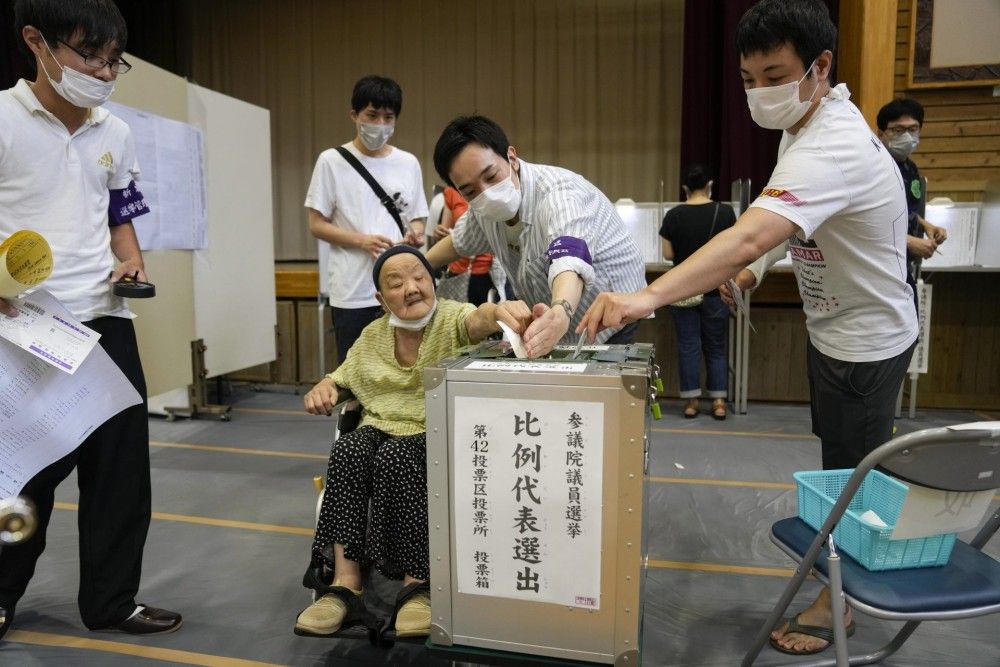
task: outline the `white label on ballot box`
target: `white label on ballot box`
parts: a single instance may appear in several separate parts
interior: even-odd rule
[[[479,370],[522,371],[542,371],[562,373],[581,373],[585,371],[588,363],[582,362],[565,363],[551,362],[509,361],[482,360],[470,362],[465,369]]]
[[[598,402],[557,401],[456,397],[453,424],[454,487],[452,493],[455,520],[454,537],[457,562],[457,584],[459,593],[537,601],[596,610],[600,608],[603,440],[603,404]]]

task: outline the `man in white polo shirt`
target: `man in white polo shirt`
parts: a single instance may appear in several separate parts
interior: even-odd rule
[[[127,301],[112,294],[112,283],[128,275],[145,281],[143,261],[131,220],[148,210],[133,180],[139,175],[129,126],[100,107],[112,93],[116,76],[131,68],[121,56],[128,35],[124,21],[113,1],[17,0],[14,23],[37,67],[35,82],[20,80],[14,88],[0,92],[0,240],[23,228],[41,232],[52,248],[54,269],[44,286],[76,317],[101,334],[100,344],[145,400],[146,388]],[[7,631],[43,550],[56,487],[76,468],[79,488],[80,584],[78,602],[83,622],[91,630],[117,630],[132,634],[171,632],[181,626],[180,614],[136,604],[143,550],[151,513],[147,410],[145,401],[110,418],[70,454],[38,473],[21,492],[37,506],[38,532],[24,544],[0,551],[0,637]],[[0,299],[1,316],[17,316],[13,305]]]
[[[657,306],[713,289],[736,275],[740,288],[750,288],[782,251],[767,253],[786,244],[790,249],[809,334],[807,359],[813,431],[821,440],[823,468],[854,468],[867,453],[891,438],[896,398],[917,339],[917,324],[911,289],[906,283],[907,206],[901,174],[882,142],[872,133],[843,83],[831,88],[830,79],[837,33],[821,0],[763,0],[745,13],[737,28],[737,48],[751,116],[761,127],[784,130],[776,167],[765,189],[730,229],[719,234],[688,259],[637,294],[601,294],[579,328],[594,332],[642,317]],[[777,650],[798,655],[820,652],[833,642],[829,590],[825,589],[811,606],[773,632],[770,641]],[[750,271],[743,268],[763,256],[767,257]],[[855,630],[848,611],[849,634]]]

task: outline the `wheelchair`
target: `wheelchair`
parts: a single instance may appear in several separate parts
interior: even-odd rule
[[[350,613],[343,626],[328,638],[367,639],[374,646],[390,647],[397,641],[406,641],[423,644],[426,637],[397,637],[394,626],[396,613],[405,601],[415,593],[429,590],[429,583],[413,584],[390,594],[389,589],[394,585],[386,579],[377,586],[371,567],[363,567],[362,571],[365,593],[361,607],[354,613]],[[347,405],[356,398],[351,392],[342,390],[338,395],[333,411],[337,418],[331,446],[343,435],[356,429],[361,421],[356,411],[347,411]],[[303,585],[311,589],[311,599],[314,603],[321,595],[319,591],[331,584],[334,577],[332,569],[325,565],[311,561],[303,578]],[[317,495],[315,510],[315,523],[318,524],[325,494],[325,475],[315,475],[313,480]],[[392,599],[393,605],[384,604],[385,599]]]

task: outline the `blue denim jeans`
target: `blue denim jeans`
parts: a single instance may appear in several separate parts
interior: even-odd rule
[[[709,397],[722,398],[727,397],[728,379],[727,336],[729,317],[729,310],[720,297],[716,295],[705,295],[702,303],[695,307],[685,308],[670,306],[669,310],[675,324],[678,350],[678,367],[680,379],[680,398],[695,398],[701,396],[700,377],[701,360],[704,353]]]

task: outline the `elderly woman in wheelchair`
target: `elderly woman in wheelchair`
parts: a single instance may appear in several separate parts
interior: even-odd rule
[[[372,272],[378,299],[387,313],[366,328],[351,349],[344,363],[319,383],[303,399],[308,413],[331,415],[339,393],[352,392],[364,407],[359,428],[341,435],[331,448],[326,491],[321,505],[312,551],[311,572],[333,572],[332,584],[307,573],[305,585],[316,590],[316,601],[297,616],[295,634],[324,637],[369,618],[362,598],[362,566],[372,564],[387,578],[404,580],[394,613],[396,637],[428,635],[430,623],[428,531],[425,455],[426,431],[423,379],[423,369],[498,330],[497,318],[523,329],[531,312],[523,302],[475,305],[436,299],[430,266],[419,251],[400,244],[380,255]]]

